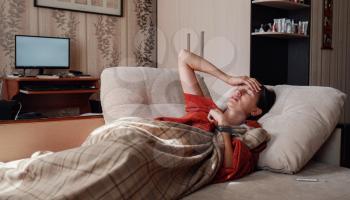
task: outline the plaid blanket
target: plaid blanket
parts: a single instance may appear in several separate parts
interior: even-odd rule
[[[34,199],[107,199],[178,199],[202,187],[212,181],[222,161],[221,149],[222,145],[220,138],[211,133],[182,124],[170,122],[163,122],[139,118],[123,118],[95,130],[80,147],[55,153],[36,154],[31,158],[22,160],[16,167],[5,165],[0,168],[0,199],[23,199],[27,200]]]

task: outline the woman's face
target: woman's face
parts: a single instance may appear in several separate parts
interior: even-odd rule
[[[247,89],[241,88],[239,88],[234,91],[226,104],[227,104],[227,108],[225,112],[226,118],[230,121],[235,121],[239,120],[243,121],[250,115],[256,116],[257,115],[261,114],[261,109],[257,107],[257,104],[259,97],[260,94]]]

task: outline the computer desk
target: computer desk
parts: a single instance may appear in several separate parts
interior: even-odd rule
[[[22,106],[22,112],[28,112],[47,111],[55,109],[72,108],[78,107],[81,114],[91,112],[89,101],[91,95],[99,91],[99,78],[89,77],[60,78],[56,79],[31,77],[5,77],[3,80],[3,85],[2,89],[3,99],[8,100],[17,100],[21,102]],[[50,90],[34,91],[22,89],[30,85],[57,85],[61,85],[64,87],[71,85],[76,86],[86,87],[82,89],[56,90]]]

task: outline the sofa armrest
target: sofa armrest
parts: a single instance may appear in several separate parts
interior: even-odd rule
[[[103,125],[104,121],[102,117],[75,117],[58,120],[44,120],[28,122],[19,122],[4,124],[0,124],[0,162],[5,162],[30,157],[31,154],[36,151],[59,151],[76,147],[82,144],[91,131]]]
[[[333,165],[340,166],[341,158],[341,136],[342,132],[340,128],[336,128],[325,143],[322,146],[319,150],[314,156],[314,160],[317,161]]]

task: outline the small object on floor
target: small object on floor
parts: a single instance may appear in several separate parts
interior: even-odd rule
[[[319,182],[319,179],[315,178],[306,178],[300,177],[295,179],[297,180],[295,181],[308,182]]]

